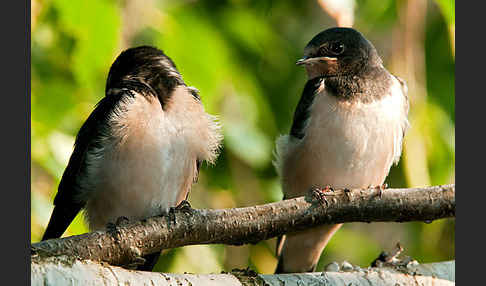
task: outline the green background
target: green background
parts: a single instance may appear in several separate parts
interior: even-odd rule
[[[144,44],[157,46],[173,59],[188,84],[199,88],[207,112],[218,116],[223,125],[224,147],[215,166],[203,166],[198,184],[194,185],[189,200],[195,208],[224,208],[256,205],[280,200],[282,196],[278,178],[271,163],[275,140],[279,134],[288,133],[293,113],[306,81],[305,71],[293,63],[302,56],[304,46],[317,33],[336,24],[336,18],[329,15],[317,1],[184,1],[32,0],[32,32],[32,83],[31,242],[39,242],[52,210],[52,203],[60,178],[70,156],[76,133],[102,96],[108,70],[117,55],[126,48]],[[389,70],[407,81],[411,103],[409,118],[412,126],[405,138],[403,154],[399,166],[393,167],[387,180],[389,187],[414,187],[453,183],[455,172],[455,72],[455,17],[454,1],[415,1],[370,0],[342,2],[354,4],[354,26],[373,42]],[[318,268],[335,260],[367,266],[383,250],[391,250],[399,240],[407,254],[422,262],[454,259],[454,218],[428,223],[354,223],[344,225],[332,239],[321,258]],[[272,273],[276,264],[274,238],[254,245],[235,246],[213,245],[190,246],[167,251],[156,267],[157,271],[205,273],[249,267],[261,273]],[[88,230],[79,214],[64,236],[83,233]]]

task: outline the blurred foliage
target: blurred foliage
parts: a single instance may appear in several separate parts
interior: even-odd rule
[[[305,71],[294,65],[307,42],[317,33],[336,24],[335,20],[325,13],[317,1],[267,1],[245,0],[210,1],[90,0],[82,1],[32,0],[32,92],[31,99],[32,115],[31,242],[40,240],[52,210],[52,203],[60,178],[69,158],[76,133],[103,94],[108,69],[117,55],[126,48],[144,44],[154,45],[164,50],[176,63],[186,82],[200,89],[205,108],[211,113],[218,115],[224,127],[224,149],[215,166],[203,166],[199,183],[193,187],[189,200],[196,208],[220,208],[255,205],[280,200],[282,196],[277,174],[271,164],[275,137],[289,131],[294,110],[306,80]],[[405,79],[411,87],[410,130],[407,135],[403,159],[397,167],[393,167],[387,180],[390,187],[409,187],[424,184],[445,184],[454,182],[455,146],[454,1],[427,1],[424,21],[419,30],[424,36],[413,45],[424,56],[410,58],[406,61],[424,65],[424,72],[412,77],[395,66],[404,50],[392,41],[408,26],[405,7],[412,2],[401,0],[360,0],[355,3],[354,27],[362,32],[374,43],[390,70]],[[333,260],[346,260],[366,267],[384,249],[390,251],[399,240],[406,249],[406,254],[424,262],[454,259],[454,219],[430,223],[396,223],[346,224],[334,237],[324,252],[318,268]],[[263,273],[272,273],[276,264],[274,239],[256,244],[237,247],[220,245],[184,247],[167,251],[157,265],[158,271],[207,273],[249,267]],[[64,235],[79,234],[88,231],[80,214]]]

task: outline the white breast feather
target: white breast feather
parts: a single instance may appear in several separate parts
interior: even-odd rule
[[[384,181],[393,162],[398,162],[401,153],[402,133],[408,124],[405,108],[405,96],[402,95],[399,83],[394,78],[394,83],[388,95],[379,100],[369,103],[338,101],[335,96],[328,95],[323,88],[312,104],[310,118],[306,125],[306,136],[301,140],[288,135],[281,136],[277,139],[276,158],[274,164],[282,180],[284,192],[288,198],[301,195],[313,186],[324,186],[329,185],[336,188],[355,188],[381,185]]]
[[[222,138],[219,125],[213,116],[206,113],[202,105],[183,87],[179,87],[174,92],[166,107],[166,111],[162,112],[160,103],[154,99],[150,101],[140,95],[121,103],[118,108],[124,111],[112,115],[111,122],[113,136],[104,149],[90,155],[89,161],[94,165],[88,180],[94,194],[86,205],[87,217],[91,229],[104,228],[107,222],[112,222],[120,216],[125,216],[135,220],[159,214],[163,210],[176,205],[186,197],[196,175],[196,159],[212,162],[216,159]]]

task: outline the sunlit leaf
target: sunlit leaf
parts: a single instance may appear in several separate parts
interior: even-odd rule
[[[111,63],[114,57],[113,52],[118,43],[120,19],[119,11],[115,1],[104,0],[70,1],[54,0],[53,4],[59,10],[60,22],[63,26],[64,30],[72,35],[75,39],[75,45],[71,60],[72,69],[79,84],[91,88],[104,79],[107,73],[106,69]]]
[[[451,25],[455,25],[455,0],[436,0],[436,2],[440,8],[441,12],[443,13],[444,17],[449,24]]]

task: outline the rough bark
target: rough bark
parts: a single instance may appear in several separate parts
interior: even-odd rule
[[[258,274],[251,271],[235,271],[231,273],[213,274],[173,274],[128,270],[118,267],[86,260],[82,261],[65,256],[38,258],[33,259],[31,267],[31,285],[35,286],[40,285],[173,285],[181,286],[186,285],[267,285],[271,286],[284,285],[288,286],[295,285],[347,285],[388,285],[392,286],[399,285],[455,285],[455,261],[426,264],[420,264],[401,271],[391,268],[357,268],[344,272],[323,272],[292,274],[266,275]]]
[[[311,195],[264,205],[241,208],[216,210],[198,209],[172,209],[168,214],[118,226],[106,231],[100,231],[59,239],[54,239],[32,244],[32,256],[44,256],[64,255],[96,261],[104,261],[113,265],[128,265],[140,260],[141,256],[166,249],[195,244],[222,244],[239,245],[247,243],[254,243],[287,233],[325,224],[356,222],[391,222],[426,221],[455,216],[455,185],[451,185],[406,189],[387,189],[382,191],[378,188],[349,190],[338,190],[326,192],[320,196]]]

